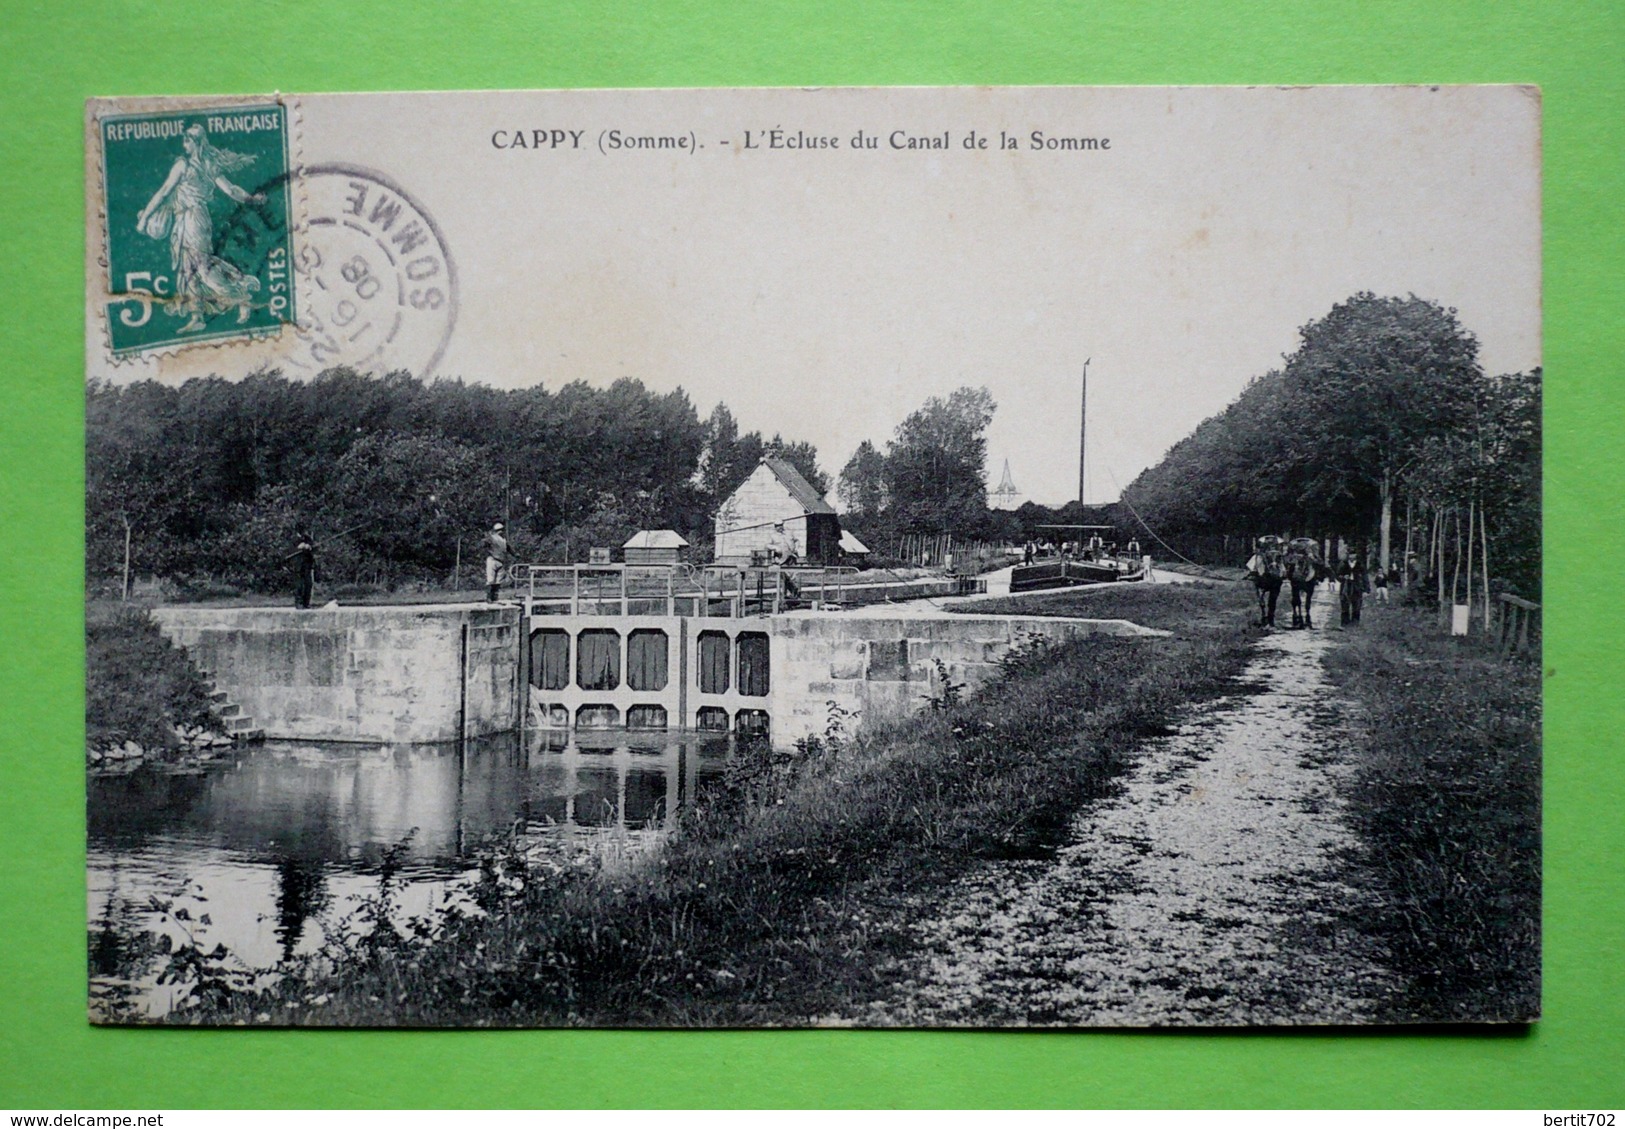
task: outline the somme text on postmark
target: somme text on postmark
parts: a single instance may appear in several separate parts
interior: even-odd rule
[[[294,263],[304,308],[295,338],[281,358],[289,370],[312,374],[339,364],[374,372],[402,369],[424,376],[433,371],[449,342],[457,310],[456,271],[441,231],[426,209],[400,185],[377,171],[346,164],[320,164],[298,170],[309,206],[308,226]]]
[[[129,356],[205,342],[264,336],[298,321],[293,277],[294,230],[287,107],[279,101],[107,114],[95,120],[101,148],[101,185],[105,224],[106,339],[114,356]]]

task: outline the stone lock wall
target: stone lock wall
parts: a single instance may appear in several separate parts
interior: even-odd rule
[[[529,725],[573,725],[583,705],[611,705],[623,720],[633,705],[659,705],[671,728],[704,727],[705,713],[726,717],[729,729],[764,723],[777,743],[823,732],[831,700],[858,716],[859,724],[899,718],[942,694],[939,659],[948,679],[973,693],[998,675],[1002,656],[1040,635],[1057,641],[1082,635],[1148,636],[1165,634],[1124,621],[918,613],[890,615],[796,613],[751,619],[666,617],[536,617],[531,630],[609,628],[621,637],[623,676],[612,690],[586,690],[576,683],[555,691],[531,690]],[[270,738],[425,743],[504,732],[520,727],[524,669],[520,608],[475,605],[298,610],[290,608],[161,608],[153,613],[161,628]],[[766,696],[742,695],[736,676],[721,693],[708,693],[696,682],[698,637],[708,630],[728,635],[732,655],[742,633],[766,633],[770,673]],[[625,635],[633,630],[659,630],[668,636],[668,678],[663,686],[638,692],[625,683]]]
[[[428,605],[301,610],[290,608],[158,608],[152,613],[167,639],[186,650],[193,663],[217,682],[268,737],[339,741],[438,742],[511,730],[518,724],[519,609],[510,607]],[[468,630],[466,663],[462,658],[464,628]]]
[[[935,664],[940,659],[951,682],[964,685],[966,694],[979,690],[999,673],[1002,656],[1041,635],[1055,641],[1087,635],[1154,636],[1166,634],[1122,620],[1087,620],[1021,616],[984,616],[944,614],[937,616],[894,616],[789,615],[774,618],[772,719],[775,740],[787,742],[824,731],[830,701],[858,714],[860,723],[892,720],[914,712],[944,691]]]

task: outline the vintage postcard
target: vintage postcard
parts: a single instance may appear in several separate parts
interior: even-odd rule
[[[414,1026],[1193,1026],[1530,1022],[1540,1016],[1541,488],[1540,92],[1526,87],[1146,88],[494,91],[93,99],[86,108],[86,549],[89,1016],[96,1023]]]

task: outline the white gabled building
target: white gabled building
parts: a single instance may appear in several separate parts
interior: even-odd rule
[[[719,562],[743,564],[783,559],[789,554],[802,563],[833,564],[839,560],[841,529],[836,511],[790,462],[769,454],[718,510],[715,520],[714,558]]]

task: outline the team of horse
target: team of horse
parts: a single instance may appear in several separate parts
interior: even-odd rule
[[[1261,626],[1274,627],[1277,602],[1283,586],[1290,585],[1293,628],[1312,628],[1311,610],[1315,586],[1332,575],[1322,559],[1318,543],[1313,538],[1301,537],[1286,541],[1269,535],[1259,539],[1257,552],[1247,567],[1256,586]]]

